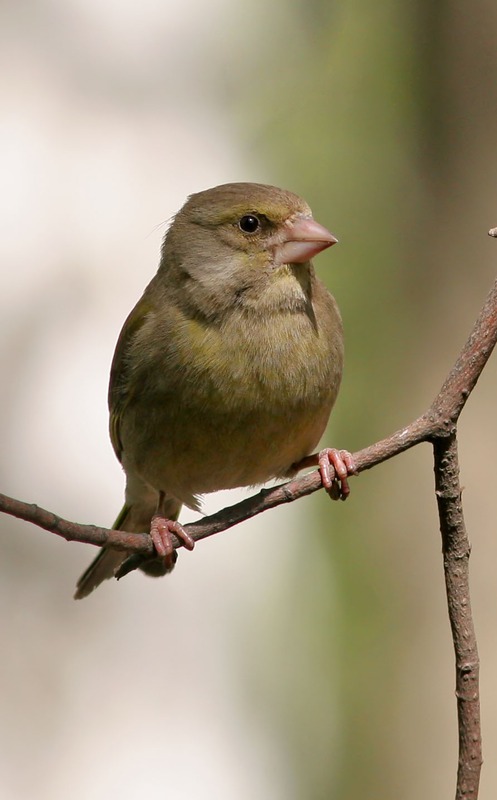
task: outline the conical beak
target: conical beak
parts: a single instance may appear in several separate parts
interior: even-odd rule
[[[338,242],[336,237],[311,217],[297,217],[286,224],[283,241],[276,246],[274,253],[275,264],[282,265],[282,264],[303,263],[308,261],[320,252]]]

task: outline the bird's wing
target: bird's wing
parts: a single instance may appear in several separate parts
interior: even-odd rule
[[[110,416],[110,438],[117,457],[121,462],[122,446],[119,430],[122,415],[134,393],[139,387],[131,380],[129,358],[129,350],[136,336],[146,321],[149,314],[153,309],[147,298],[142,297],[128,316],[121,331],[116,347],[111,367],[108,397]]]

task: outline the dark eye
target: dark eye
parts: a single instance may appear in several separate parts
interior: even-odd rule
[[[238,224],[240,229],[244,232],[250,234],[255,233],[259,229],[260,225],[260,221],[258,217],[252,214],[247,214],[240,219]]]

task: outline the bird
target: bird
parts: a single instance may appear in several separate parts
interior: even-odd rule
[[[311,259],[337,242],[336,237],[314,219],[309,205],[294,192],[263,184],[241,182],[224,184],[191,195],[174,217],[163,240],[158,271],[127,318],[118,339],[112,363],[108,395],[111,443],[126,475],[125,504],[113,527],[128,532],[150,532],[156,555],[139,567],[153,577],[171,572],[176,560],[173,533],[188,550],[195,543],[177,519],[182,505],[199,510],[202,496],[218,490],[261,485],[272,479],[293,477],[303,467],[319,466],[324,487],[336,499],[349,496],[348,476],[356,471],[350,452],[329,448],[313,453],[324,431],[339,390],[343,368],[343,325],[335,299],[316,275]],[[105,546],[78,580],[75,597],[87,597],[103,580],[115,576],[128,554]]]

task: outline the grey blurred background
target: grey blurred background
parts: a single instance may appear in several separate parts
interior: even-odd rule
[[[315,262],[340,303],[346,328],[347,362],[343,386],[326,442],[353,450],[365,446],[411,420],[428,405],[466,338],[495,275],[497,244],[485,235],[497,222],[497,49],[497,6],[476,0],[469,10],[457,2],[311,2],[143,1],[5,0],[0,7],[0,276],[0,392],[1,490],[78,521],[111,524],[122,502],[123,477],[108,442],[106,396],[109,365],[121,323],[154,272],[167,221],[191,192],[234,179],[274,183],[301,193],[341,243]],[[430,451],[426,445],[359,477],[348,504],[331,504],[321,493],[200,544],[193,555],[182,553],[174,576],[159,582],[134,574],[118,584],[109,582],[83,603],[71,600],[75,580],[94,554],[92,547],[67,543],[24,523],[2,516],[0,706],[0,795],[9,800],[135,800],[253,800],[438,799],[453,796],[457,753],[453,657],[445,604]],[[466,519],[472,543],[472,595],[482,666],[482,708],[485,754],[481,798],[496,797],[497,786],[496,492],[495,355],[461,416],[460,443]],[[238,497],[224,493],[207,499],[206,510],[213,511]]]

